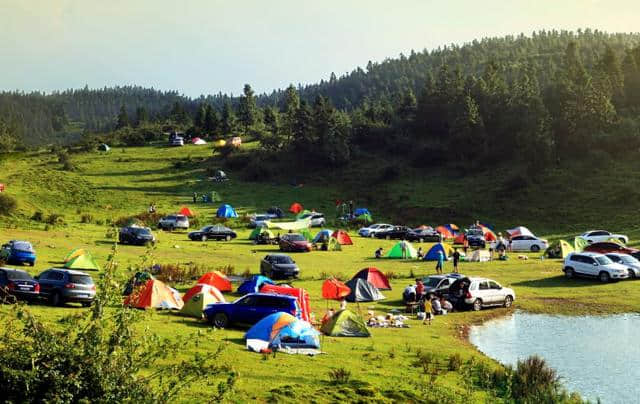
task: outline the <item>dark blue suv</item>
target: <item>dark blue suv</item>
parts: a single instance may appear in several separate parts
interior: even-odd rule
[[[14,301],[17,299],[34,300],[39,297],[40,286],[27,272],[18,269],[4,268],[0,268],[0,299],[10,302]]]
[[[36,257],[35,251],[32,245],[28,241],[12,240],[0,247],[0,260],[2,260],[9,264],[17,265],[24,264],[35,265]]]
[[[231,324],[235,324],[239,323],[253,325],[268,315],[279,312],[285,312],[300,318],[300,310],[296,298],[291,296],[260,293],[250,293],[231,303],[216,303],[207,306],[204,311],[205,319],[216,327],[220,328],[224,328]]]
[[[92,279],[88,274],[79,271],[64,269],[52,268],[43,272],[35,278],[40,283],[40,295],[44,298],[48,298],[49,302],[55,306],[60,305],[66,302],[75,302],[80,303],[86,307],[90,306],[95,298],[96,290],[95,285]]]

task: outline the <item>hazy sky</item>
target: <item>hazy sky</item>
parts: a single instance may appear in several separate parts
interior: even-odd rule
[[[190,96],[221,92],[240,92],[244,83],[250,83],[258,93],[284,87],[290,83],[313,83],[335,72],[338,76],[372,60],[378,61],[414,50],[431,49],[445,44],[466,42],[480,37],[524,33],[528,35],[538,29],[574,29],[585,27],[614,32],[640,31],[640,0],[371,0],[252,0],[0,0],[0,89],[42,90],[134,84],[162,89],[174,89]]]

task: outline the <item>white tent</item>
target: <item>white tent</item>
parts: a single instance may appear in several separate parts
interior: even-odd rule
[[[510,238],[512,238],[518,236],[531,236],[533,237],[534,235],[529,229],[523,226],[519,226],[512,229],[510,229],[506,231],[508,234]]]
[[[208,143],[204,140],[198,137],[197,137],[193,139],[192,142],[195,145],[204,145]]]

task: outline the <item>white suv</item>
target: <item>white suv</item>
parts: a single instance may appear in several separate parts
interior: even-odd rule
[[[175,229],[189,229],[190,224],[187,216],[183,215],[170,215],[161,219],[158,224],[158,228],[162,230],[167,230],[171,231]]]
[[[620,264],[614,262],[609,258],[602,254],[590,252],[583,252],[581,253],[571,253],[565,258],[563,271],[568,279],[577,276],[582,276],[598,278],[602,282],[608,282],[612,280],[628,279],[629,274],[626,267]]]
[[[589,243],[602,242],[608,241],[611,239],[615,239],[620,241],[624,244],[628,244],[628,236],[619,234],[614,234],[604,230],[591,230],[593,231],[588,231],[579,236],[584,239]]]
[[[450,300],[458,302],[463,301],[465,305],[469,306],[475,311],[480,311],[483,307],[496,306],[510,307],[515,299],[515,293],[512,288],[503,287],[496,281],[490,279],[473,277],[471,278],[463,278],[456,281],[449,289],[449,296]]]
[[[369,237],[373,238],[377,232],[389,230],[393,229],[394,226],[389,224],[374,224],[367,227],[364,227],[358,230],[358,234],[362,237]]]
[[[303,220],[309,218],[310,218],[310,223],[311,227],[324,227],[325,225],[325,219],[324,214],[316,212],[312,212],[304,215],[299,218]]]

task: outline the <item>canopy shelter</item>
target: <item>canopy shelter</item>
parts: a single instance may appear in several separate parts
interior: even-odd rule
[[[349,287],[340,281],[334,278],[329,278],[323,282],[322,289],[322,296],[324,299],[337,300],[342,300],[350,294],[351,290]]]
[[[574,248],[568,242],[564,240],[558,240],[550,245],[545,251],[544,255],[550,258],[560,258],[564,259],[568,254],[574,252]]]
[[[216,213],[216,216],[220,218],[234,218],[238,217],[238,216],[235,210],[231,205],[227,204],[222,204],[218,209]]]
[[[439,258],[439,251],[444,255],[444,259],[447,260],[452,253],[452,249],[449,245],[442,243],[436,243],[428,250],[423,259],[427,261],[437,261]]]
[[[81,270],[89,270],[100,271],[100,267],[88,251],[83,251],[82,255],[77,255],[68,261],[64,263],[64,268],[70,269]]]
[[[376,287],[366,280],[359,278],[354,278],[347,282],[346,284],[351,290],[350,294],[346,298],[347,301],[352,302],[369,302],[381,300],[386,299],[379,291]]]
[[[268,284],[275,285],[275,283],[270,279],[264,276],[260,275],[254,275],[251,279],[247,280],[240,285],[237,290],[238,293],[243,294],[253,293],[257,293],[264,284]]]
[[[326,323],[322,325],[321,330],[324,334],[334,337],[370,337],[370,334],[362,317],[349,310],[345,309],[334,313],[332,317]]]
[[[352,279],[359,278],[366,280],[380,290],[392,290],[389,281],[385,274],[377,268],[373,267],[368,267],[370,268],[365,268],[356,273]]]
[[[124,304],[131,307],[145,309],[149,308],[164,309],[173,309],[180,310],[184,304],[180,296],[162,282],[155,279],[149,279],[146,283],[129,295],[125,297]]]
[[[529,236],[534,237],[533,233],[527,228],[523,226],[518,226],[514,228],[506,230],[506,232],[509,238],[512,238],[518,236]]]
[[[303,211],[303,207],[300,203],[296,202],[292,203],[289,209],[289,212],[296,214],[297,214]]]
[[[353,245],[353,241],[352,240],[346,231],[342,230],[337,230],[333,232],[332,237],[337,239],[338,243],[341,245]]]
[[[190,217],[188,218],[195,217],[195,213],[189,208],[186,206],[182,206],[178,213],[185,216]]]
[[[311,220],[310,217],[305,219],[293,221],[286,222],[282,222],[266,221],[264,222],[269,229],[273,229],[289,231],[290,230],[294,231],[298,231],[302,229],[309,228],[311,224]]]
[[[209,285],[214,287],[218,290],[222,292],[232,292],[232,285],[230,280],[224,274],[219,271],[212,271],[203,275],[198,279],[197,284],[204,284]]]
[[[301,311],[301,319],[306,321],[310,321],[310,316],[311,312],[309,295],[307,291],[301,288],[296,288],[287,286],[283,286],[267,284],[263,284],[260,289],[260,293],[269,293],[292,296],[296,298]]]
[[[417,251],[412,245],[412,244],[407,241],[403,240],[395,244],[389,251],[386,256],[388,258],[400,259],[405,258],[417,258]],[[403,242],[405,247],[405,255],[403,258]]]
[[[319,333],[312,325],[305,321],[300,320],[288,313],[278,312],[270,315],[262,319],[249,329],[245,335],[248,349],[255,350],[251,347],[260,346],[267,348],[305,348],[320,349]]]

